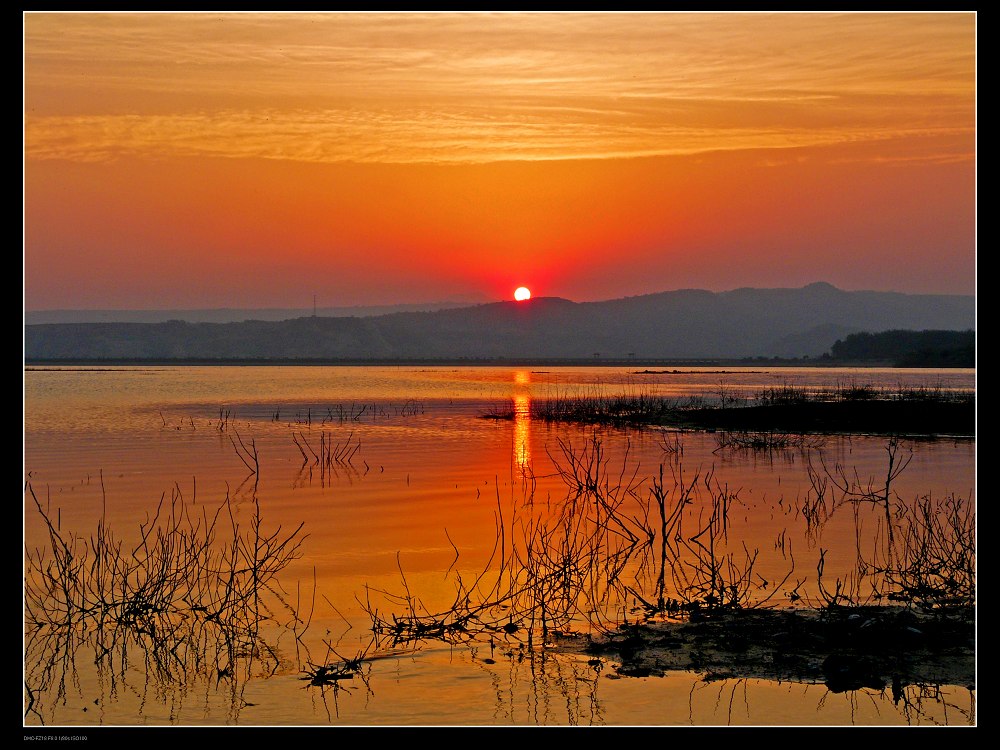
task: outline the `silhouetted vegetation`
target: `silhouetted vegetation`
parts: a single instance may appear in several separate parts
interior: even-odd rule
[[[404,653],[430,640],[484,647],[512,656],[549,652],[590,654],[596,670],[612,660],[619,676],[655,676],[674,670],[698,670],[706,679],[749,678],[824,682],[832,692],[892,687],[893,702],[908,700],[907,687],[932,684],[975,685],[976,519],[972,501],[956,496],[901,501],[893,485],[911,461],[908,447],[895,437],[886,442],[886,470],[866,480],[855,470],[823,463],[821,443],[783,435],[730,435],[736,446],[817,450],[818,460],[809,462],[810,489],[793,505],[814,531],[843,511],[855,518],[857,558],[848,574],[830,582],[821,546],[814,574],[803,569],[783,531],[773,546],[762,549],[730,536],[730,516],[743,505],[740,492],[708,470],[684,472],[681,435],[663,436],[664,461],[653,474],[643,473],[626,455],[613,466],[597,433],[582,444],[561,440],[551,458],[566,495],[536,501],[534,476],[523,473],[522,496],[504,505],[498,491],[493,554],[478,574],[464,578],[454,562],[444,574],[454,585],[454,598],[442,607],[428,608],[400,570],[400,591],[368,588],[359,603],[371,621],[371,640],[365,648],[344,656],[325,638],[326,654],[316,662],[297,653],[312,616],[299,617],[301,597],[293,604],[276,578],[301,552],[303,527],[265,532],[255,487],[248,530],[238,523],[229,494],[214,512],[185,499],[176,486],[130,542],[111,531],[103,515],[89,538],[60,529],[60,519],[27,483],[25,492],[46,533],[44,546],[25,550],[25,712],[45,721],[37,695],[62,697],[75,676],[77,654],[95,653],[97,667],[123,683],[131,665],[143,664],[153,680],[162,685],[227,681],[233,684],[233,706],[245,705],[240,686],[256,674],[273,674],[283,659],[277,642],[264,632],[290,631],[303,679],[312,688],[337,691],[347,681],[369,682],[371,661]],[[348,465],[361,446],[350,438],[340,444],[321,440],[316,463]],[[254,476],[259,470],[255,442],[237,437],[232,443]],[[760,575],[767,554],[784,563],[776,581]],[[794,399],[790,388],[767,392],[771,401]]]
[[[618,395],[555,396],[532,401],[530,417],[541,421],[622,426],[657,425],[763,434],[790,433],[948,435],[974,436],[976,415],[975,392],[966,390],[949,390],[939,387],[902,387],[888,388],[850,381],[831,388],[810,390],[786,384],[768,387],[750,395],[722,387],[713,399],[694,397],[686,399],[669,398],[641,392]],[[516,411],[513,401],[493,404],[481,416],[493,419],[515,419]]]
[[[456,597],[450,607],[429,611],[403,575],[401,592],[368,590],[363,606],[370,616],[376,648],[396,648],[428,640],[462,643],[511,641],[564,653],[579,651],[615,661],[620,676],[657,676],[676,669],[706,672],[706,679],[745,678],[824,682],[832,692],[892,686],[894,702],[905,698],[905,686],[941,682],[972,687],[975,681],[976,515],[969,501],[955,496],[901,501],[892,486],[910,462],[910,451],[899,439],[888,440],[886,474],[865,480],[841,466],[809,467],[813,486],[795,505],[815,531],[840,511],[854,515],[858,545],[854,569],[830,582],[825,563],[827,551],[820,546],[814,574],[801,575],[789,541],[781,534],[773,552],[788,566],[782,579],[767,581],[759,573],[763,550],[729,538],[730,514],[741,504],[740,493],[709,472],[685,473],[676,449],[653,476],[610,466],[597,435],[581,446],[560,442],[560,455],[553,457],[568,493],[538,516],[529,483],[523,501],[505,514],[498,503],[494,558],[470,584],[455,571]],[[862,512],[885,518],[871,527]],[[344,660],[330,666],[343,672]]]
[[[89,537],[61,528],[59,509],[53,514],[28,482],[24,491],[47,534],[45,546],[25,550],[24,574],[25,712],[45,722],[35,696],[51,694],[64,701],[68,687],[76,682],[76,655],[87,653],[114,689],[126,684],[129,671],[145,665],[147,679],[163,685],[184,685],[198,680],[206,684],[231,682],[234,705],[242,704],[241,686],[255,674],[273,672],[282,664],[281,649],[272,633],[289,630],[298,646],[308,626],[278,582],[278,575],[301,554],[303,524],[290,531],[265,531],[255,491],[248,528],[240,526],[230,494],[214,512],[184,497],[178,485],[162,496],[153,516],[140,523],[132,540],[115,533],[103,515]]]
[[[830,357],[835,360],[850,361],[873,361],[890,362],[899,367],[975,367],[975,331],[925,330],[889,330],[878,333],[855,333],[835,342],[831,348]]]

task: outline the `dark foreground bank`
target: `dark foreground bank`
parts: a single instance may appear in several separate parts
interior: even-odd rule
[[[826,684],[832,692],[891,688],[895,697],[907,685],[921,684],[954,685],[975,689],[975,610],[971,606],[948,612],[928,613],[906,607],[869,606],[784,610],[744,610],[722,611],[679,622],[626,625],[600,640],[567,639],[562,647],[581,649],[611,663],[619,676],[662,676],[672,671],[686,670],[705,674],[706,680],[741,678]]]

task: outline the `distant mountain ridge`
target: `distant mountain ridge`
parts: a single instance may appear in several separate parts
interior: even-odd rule
[[[74,323],[25,325],[25,359],[170,358],[242,359],[261,358],[381,359],[530,357],[537,358],[646,358],[669,359],[820,356],[848,333],[894,329],[966,330],[975,328],[975,297],[962,295],[915,295],[890,292],[844,291],[822,282],[795,289],[738,289],[721,293],[688,289],[596,302],[578,303],[559,298],[534,298],[525,302],[500,302],[426,312],[402,312],[370,317],[302,317],[281,321],[253,321],[222,323]]]
[[[25,324],[29,325],[49,323],[92,323],[115,322],[154,323],[171,321],[227,323],[251,320],[263,320],[278,321],[311,315],[314,310],[303,308],[190,308],[186,309],[61,309],[25,311]],[[444,301],[432,303],[420,303],[385,305],[325,307],[317,307],[315,314],[322,317],[368,317],[401,312],[415,312],[464,307],[484,301],[467,299],[463,301]]]

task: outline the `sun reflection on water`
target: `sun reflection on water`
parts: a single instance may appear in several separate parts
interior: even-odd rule
[[[531,470],[531,449],[530,445],[531,429],[531,397],[530,393],[531,377],[530,371],[519,370],[514,372],[515,391],[513,395],[514,415],[514,460],[519,470],[523,473]]]

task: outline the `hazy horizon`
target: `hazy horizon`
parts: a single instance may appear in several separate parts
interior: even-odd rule
[[[24,20],[24,297],[27,310],[84,309],[309,308],[314,293],[323,306],[414,304],[462,295],[503,301],[521,284],[539,295],[589,302],[680,289],[785,288],[823,280],[842,288],[942,294],[974,294],[976,249],[976,13],[884,13],[89,13],[26,12]]]
[[[892,330],[967,330],[975,327],[975,298],[967,295],[916,295],[838,290],[823,283],[796,289],[744,289],[718,294],[693,289],[583,304],[552,297],[438,309],[434,312],[361,308],[345,315],[311,315],[304,310],[187,312],[56,313],[41,321],[54,324],[25,326],[25,356],[29,359],[100,358],[348,358],[381,359],[427,357],[635,357],[674,358],[772,356],[819,357],[850,333]]]
[[[145,312],[152,313],[165,312],[262,311],[300,311],[311,315],[314,308],[311,303],[306,305],[272,306],[268,307],[239,306],[195,307],[82,307],[24,308],[24,314],[91,312]],[[483,297],[477,299],[470,295],[464,300],[461,295],[455,295],[450,299],[424,300],[410,300],[398,302],[364,303],[349,305],[334,305],[317,303],[315,309],[318,315],[324,311],[377,310],[396,308],[435,308],[471,306],[515,301],[512,294],[506,298],[490,299]],[[572,299],[555,295],[533,294],[532,299],[563,299],[576,303],[596,303],[682,291],[706,291],[717,295],[744,289],[766,290],[781,289],[796,289],[829,282],[815,281],[798,287],[779,287],[775,286],[711,289],[690,287],[643,292],[612,298]],[[942,292],[913,293],[892,289],[848,289],[831,284],[837,291],[909,294],[921,296],[975,296],[975,292],[967,294]]]

